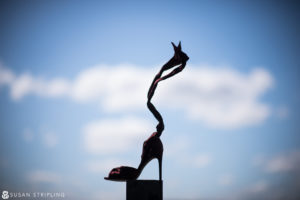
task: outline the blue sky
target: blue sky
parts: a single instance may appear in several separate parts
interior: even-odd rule
[[[291,1],[226,1],[143,1],[25,1],[0,1],[0,143],[0,189],[12,192],[64,192],[69,199],[125,199],[125,184],[105,181],[103,177],[114,167],[121,165],[138,166],[143,142],[155,130],[156,122],[146,107],[146,93],[152,79],[162,65],[174,55],[170,42],[182,41],[182,47],[190,58],[184,72],[160,84],[153,101],[165,119],[166,128],[161,138],[164,144],[163,176],[164,182],[164,198],[169,199],[274,199],[299,197],[300,160],[299,111],[300,96],[299,89],[299,57],[300,48],[299,5]],[[158,179],[157,161],[151,161],[139,179]]]

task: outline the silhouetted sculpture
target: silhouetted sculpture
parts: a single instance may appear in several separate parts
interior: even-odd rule
[[[189,58],[181,49],[181,42],[178,43],[180,44],[176,47],[172,41],[172,44],[175,52],[173,57],[163,66],[152,82],[148,92],[148,96],[147,106],[154,116],[158,121],[158,125],[156,127],[156,131],[144,142],[143,147],[143,151],[141,156],[141,160],[140,164],[137,169],[132,167],[126,166],[122,166],[111,170],[108,177],[105,177],[106,180],[118,181],[122,181],[133,180],[137,179],[141,173],[143,169],[152,159],[157,158],[159,163],[159,180],[163,179],[162,178],[162,165],[163,145],[160,139],[160,137],[164,129],[164,125],[162,117],[155,107],[151,102],[151,100],[158,84],[161,81],[171,77],[180,72],[184,69]],[[172,70],[168,75],[162,76],[163,72],[176,66],[179,65],[179,66]]]

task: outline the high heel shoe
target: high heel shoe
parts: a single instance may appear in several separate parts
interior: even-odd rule
[[[141,157],[141,161],[137,169],[132,167],[127,166],[123,166],[115,168],[114,168],[110,171],[109,176],[104,178],[104,179],[114,181],[119,181],[136,180],[140,175],[144,168],[152,159],[156,158],[158,159],[159,167],[159,180],[162,180],[162,164],[163,146],[161,141],[159,137],[155,134],[158,134],[155,132],[144,142],[143,147],[143,151]]]

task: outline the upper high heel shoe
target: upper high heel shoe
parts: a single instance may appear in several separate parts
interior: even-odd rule
[[[141,157],[141,161],[137,169],[132,167],[127,166],[123,166],[115,168],[114,168],[110,171],[109,176],[104,178],[104,179],[114,181],[119,181],[136,180],[140,175],[145,166],[153,159],[156,158],[158,159],[159,167],[159,180],[162,180],[162,163],[163,147],[162,143],[160,139],[157,135],[157,132],[155,132],[144,142],[143,147],[143,151]]]

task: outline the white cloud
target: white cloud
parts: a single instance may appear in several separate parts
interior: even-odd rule
[[[39,84],[35,84],[31,76],[32,75],[27,74],[23,74],[15,80],[14,81],[11,86],[11,97],[15,100],[22,98],[23,96],[32,91],[34,91],[34,88]]]
[[[44,134],[43,137],[43,141],[46,147],[51,148],[55,147],[58,143],[58,139],[57,135],[51,132],[48,132]]]
[[[164,156],[165,156],[169,157],[167,158],[173,160],[179,164],[186,167],[198,168],[202,168],[206,167],[210,164],[211,164],[213,160],[213,156],[209,153],[203,152],[195,152],[191,153],[191,149],[190,149],[193,144],[187,137],[183,136],[176,136],[172,138],[168,138],[168,142],[164,145]]]
[[[261,180],[259,181],[258,181],[249,187],[249,192],[256,193],[258,193],[266,191],[268,189],[268,185],[269,185],[265,180]]]
[[[175,158],[178,157],[178,154],[182,154],[182,153],[187,151],[191,145],[190,139],[188,137],[184,136],[186,134],[175,134],[181,136],[176,136],[173,138],[166,138],[166,142],[164,145],[164,147],[167,147],[164,150],[164,156]]]
[[[0,86],[2,85],[11,84],[15,77],[14,76],[14,75],[11,70],[8,69],[2,66],[0,62]]]
[[[271,173],[282,172],[286,172],[290,171],[299,170],[300,162],[300,151],[295,151],[297,152],[292,152],[280,155],[273,158],[267,161],[265,167],[266,171]]]
[[[41,78],[37,78],[27,73],[26,73],[17,78],[12,82],[11,87],[11,97],[15,100],[19,100],[25,96],[25,95],[32,94],[45,97],[56,97],[68,95],[68,92],[69,94],[71,88],[68,81],[61,78],[57,78],[50,81],[47,81]]]
[[[268,158],[260,156],[255,158],[254,160],[254,164],[259,167],[260,167],[265,171],[269,173],[273,173],[288,172],[295,171],[299,170],[300,162],[300,151],[290,151],[292,152],[287,152]]]
[[[84,127],[83,132],[83,136],[85,147],[88,152],[100,154],[116,153],[123,152],[130,149],[131,147],[139,145],[137,141],[143,140],[151,135],[151,127],[152,127],[148,121],[139,118],[128,116],[122,118],[116,119],[105,119],[91,122]]]
[[[130,109],[131,110],[136,109],[145,108],[146,96],[148,87],[151,82],[151,78],[154,73],[150,73],[151,70],[146,69],[129,65],[122,65],[118,66],[101,66],[95,67],[85,70],[79,74],[77,78],[74,80],[73,85],[71,97],[78,101],[84,102],[89,101],[100,101],[101,106],[104,110],[109,111],[122,111]]]
[[[266,119],[270,114],[270,109],[268,105],[260,101],[260,97],[273,85],[273,79],[270,73],[262,68],[253,69],[250,73],[242,73],[230,68],[220,68],[204,66],[194,66],[188,65],[184,71],[176,76],[161,83],[154,98],[161,106],[173,109],[178,109],[183,111],[189,119],[200,121],[212,127],[229,128],[236,128],[260,123]],[[52,80],[48,80],[38,77],[33,76],[27,73],[17,76],[5,69],[0,70],[0,77],[5,77],[2,82],[4,82],[10,86],[11,97],[15,100],[20,100],[25,96],[31,94],[46,97],[67,97],[79,102],[96,102],[100,103],[102,109],[108,112],[123,112],[127,110],[136,110],[145,109],[146,95],[149,86],[158,69],[138,67],[131,65],[124,65],[112,66],[100,65],[95,67],[89,68],[79,73],[72,81],[64,78],[56,78]]]
[[[191,157],[191,163],[193,163],[195,167],[200,168],[205,167],[211,163],[212,161],[212,156],[208,154],[202,153],[200,154],[195,155],[192,159]]]
[[[218,180],[218,183],[221,185],[225,186],[232,185],[234,180],[234,178],[232,174],[224,174],[220,176]]]
[[[61,177],[56,173],[48,171],[41,170],[37,170],[29,173],[27,177],[30,182],[35,183],[48,183],[57,184],[61,182]]]
[[[124,161],[119,160],[115,159],[106,159],[108,160],[103,160],[91,161],[87,163],[87,169],[92,172],[99,173],[101,173],[108,174],[113,167],[117,167],[126,164],[126,162]]]
[[[165,105],[184,110],[191,119],[199,120],[213,127],[234,128],[258,123],[266,119],[270,113],[269,107],[259,101],[260,96],[268,90],[272,85],[272,78],[270,74],[263,69],[255,69],[249,74],[243,74],[231,69],[221,69],[204,67],[200,68],[195,67],[191,67],[179,76],[181,77],[170,81],[170,83],[162,85],[161,97],[160,97]]]

